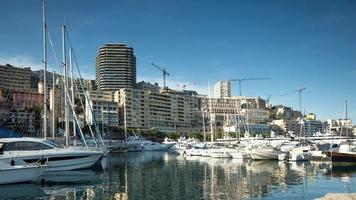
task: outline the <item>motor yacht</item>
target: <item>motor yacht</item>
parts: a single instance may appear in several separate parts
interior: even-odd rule
[[[38,162],[46,165],[47,166],[43,171],[59,171],[81,169],[85,168],[89,168],[95,164],[103,156],[103,152],[93,148],[88,149],[84,148],[74,147],[62,147],[50,141],[42,139],[36,138],[31,138],[24,137],[20,138],[6,138],[0,139],[0,161],[1,161],[15,165],[21,165],[30,164]]]
[[[39,164],[34,164],[28,165],[30,164],[22,165],[12,165],[15,163],[0,162],[0,184],[12,184],[16,183],[27,182],[37,180],[41,173],[41,168]]]
[[[250,155],[253,160],[278,160],[278,156],[281,152],[281,151],[271,146],[267,146],[263,147],[256,147],[252,148]]]

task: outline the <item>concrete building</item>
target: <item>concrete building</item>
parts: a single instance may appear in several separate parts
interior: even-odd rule
[[[103,91],[116,91],[122,88],[134,88],[136,83],[136,57],[135,59],[133,48],[128,46],[124,44],[106,44],[99,48],[99,52],[96,58],[96,83],[98,90]]]
[[[38,93],[34,92],[12,91],[12,96],[13,106],[18,109],[26,109],[35,108],[44,109],[42,108],[43,104],[43,94]]]
[[[89,100],[86,99],[85,106],[85,116],[89,124],[91,125],[95,124],[99,125],[103,125],[113,127],[118,126],[118,103],[114,101],[114,99],[113,92],[105,91],[87,91],[87,95],[91,99]]]
[[[289,107],[282,105],[276,105],[271,108],[271,114],[273,119],[287,119],[285,120],[295,119],[299,118],[300,120],[302,117],[302,113],[299,111],[294,110],[290,107]]]
[[[220,98],[231,97],[231,83],[230,81],[222,80],[220,81],[219,81],[215,84],[214,89],[214,97],[216,98]]]
[[[288,133],[288,134],[299,135],[300,133],[300,124],[299,120],[291,119],[279,119],[277,120],[273,120],[271,123],[271,125],[275,125],[277,127],[281,130],[281,132],[277,131],[279,134],[283,134],[284,135]]]
[[[151,84],[150,82],[146,82],[143,81],[136,83],[136,88],[142,90],[146,90],[154,92],[159,93],[160,89],[161,89],[158,84],[159,83]]]
[[[31,87],[31,68],[28,67],[22,68],[12,66],[12,65],[7,64],[5,65],[0,65],[0,87],[2,88],[14,90],[19,91],[35,91]]]
[[[201,110],[210,118],[211,123],[213,123],[214,132],[218,132],[235,129],[238,123],[241,131],[239,132],[244,132],[248,130],[244,128],[244,124],[249,124],[251,134],[258,134],[271,129],[266,123],[269,119],[270,113],[266,106],[266,101],[258,97],[241,97],[219,98],[209,98],[205,96],[201,98]],[[210,130],[210,127],[207,127],[207,130]]]
[[[198,117],[201,117],[199,108],[198,97],[188,95],[180,91],[176,91],[167,89],[161,91],[157,93],[149,90],[145,90],[125,88],[115,92],[115,101],[119,102],[120,113],[120,120],[119,125],[124,126],[124,107],[126,107],[127,128],[143,129],[156,128],[162,131],[178,131],[182,132],[199,131],[203,128],[199,124]]]
[[[317,119],[313,120],[303,120],[303,128],[305,136],[312,136],[317,133],[325,133],[325,123],[319,120],[315,120]]]
[[[353,131],[352,120],[350,119],[339,119],[335,120],[331,119],[328,119],[326,122],[326,126],[327,132],[332,133],[330,134],[340,135],[340,134],[345,136],[352,133]]]

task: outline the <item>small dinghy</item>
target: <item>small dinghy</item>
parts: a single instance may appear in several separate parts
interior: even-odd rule
[[[37,180],[40,175],[41,169],[40,165],[35,164],[27,165],[11,165],[7,163],[3,162],[0,162],[0,184],[12,184],[16,183],[27,182],[35,180]]]

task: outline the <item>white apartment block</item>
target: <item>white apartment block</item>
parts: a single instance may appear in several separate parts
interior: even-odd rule
[[[231,97],[231,83],[230,81],[222,80],[220,81],[219,81],[215,84],[214,89],[214,97],[217,98]]]

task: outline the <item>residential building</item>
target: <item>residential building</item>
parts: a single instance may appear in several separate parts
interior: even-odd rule
[[[248,130],[244,128],[244,124],[249,124],[251,134],[257,134],[266,131],[270,130],[270,126],[266,126],[266,122],[269,121],[270,111],[266,107],[266,101],[258,97],[242,97],[242,96],[226,98],[209,98],[205,96],[201,96],[201,109],[210,119],[213,124],[214,131],[220,131],[227,130],[239,123],[241,133]],[[210,127],[207,128],[210,130]]]
[[[28,67],[22,68],[12,66],[12,65],[7,64],[5,65],[0,65],[0,87],[6,89],[10,89],[14,91],[34,91],[31,87],[31,68]]]
[[[280,129],[281,129],[281,132],[277,131],[280,134],[287,134],[287,133],[291,135],[299,135],[300,133],[300,124],[299,120],[293,119],[276,119],[278,120],[273,120],[271,123],[271,125],[274,125]]]
[[[122,88],[134,88],[136,83],[136,59],[134,55],[134,51],[132,47],[128,47],[127,45],[123,44],[106,44],[99,48],[99,52],[96,58],[96,83],[98,90],[103,91],[116,91]]]
[[[325,133],[325,123],[319,120],[313,119],[315,120],[303,120],[303,131],[304,129],[303,135],[304,137],[304,135],[308,137],[308,136],[312,136],[317,133]]]
[[[176,91],[168,89],[161,90],[160,92],[157,92],[146,90],[125,88],[115,92],[115,101],[119,102],[120,113],[120,120],[119,124],[123,126],[124,124],[124,108],[126,108],[126,119],[127,127],[131,128],[142,129],[156,128],[162,131],[184,131],[188,132],[193,131],[200,131],[202,127],[199,123],[198,117],[202,117],[198,106],[199,97],[188,95],[180,91]]]
[[[297,118],[301,119],[302,117],[302,113],[299,111],[294,110],[290,107],[289,107],[282,105],[276,105],[271,108],[271,114],[273,119],[286,119],[288,120],[293,119],[297,119]]]
[[[345,136],[353,132],[352,120],[350,119],[339,119],[335,120],[331,119],[328,119],[326,122],[327,132],[332,133],[330,134],[341,135],[345,135]]]
[[[215,84],[214,89],[214,97],[216,98],[220,98],[231,97],[231,81],[222,80],[220,81],[219,81]]]
[[[142,81],[137,83],[136,84],[136,88],[142,90],[146,90],[154,92],[159,93],[160,89],[161,89],[158,84],[159,83],[152,84],[149,82]]]
[[[12,95],[13,106],[18,109],[24,109],[37,108],[42,109],[43,103],[43,94],[42,94],[35,92],[28,92],[18,91],[14,91],[13,90]]]
[[[100,125],[100,124],[111,127],[118,126],[118,103],[114,101],[114,99],[113,92],[105,91],[95,91],[91,90],[93,91],[87,91],[87,94],[89,98],[89,101],[86,97],[85,110],[85,116],[87,120],[90,125],[97,124],[95,125]]]

